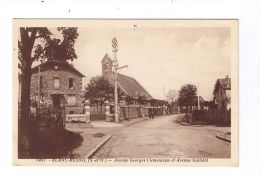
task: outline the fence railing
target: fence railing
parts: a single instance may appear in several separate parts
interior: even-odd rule
[[[208,124],[223,125],[230,126],[231,124],[231,111],[226,110],[210,109],[208,110],[196,110],[192,112],[192,119],[196,121],[200,121],[210,123]]]

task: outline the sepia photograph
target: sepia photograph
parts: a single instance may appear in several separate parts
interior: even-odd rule
[[[13,111],[13,165],[35,165],[126,166],[238,166],[238,86],[238,20],[213,20],[133,19],[13,19]]]

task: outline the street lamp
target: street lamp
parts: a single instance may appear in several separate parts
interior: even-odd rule
[[[119,64],[117,60],[117,56],[116,54],[118,50],[118,43],[115,37],[114,37],[112,41],[112,51],[114,54],[113,61],[114,73],[113,71],[114,77],[114,104],[115,108],[114,113],[115,122],[118,123],[119,123],[118,112],[118,100],[117,83],[117,72],[120,68],[121,69],[128,67],[128,65],[126,65],[119,67]]]

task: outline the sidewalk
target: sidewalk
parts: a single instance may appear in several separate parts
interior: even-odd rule
[[[133,118],[126,120],[124,120],[120,123],[123,124],[125,126],[130,126],[136,123],[144,121],[150,119],[148,117],[145,117],[141,118]]]
[[[224,127],[218,126],[205,124],[204,122],[200,122],[198,121],[193,124],[190,123],[182,119],[184,118],[182,117],[183,118],[179,118],[176,122],[183,126],[188,126],[196,128],[195,127],[201,128],[199,127],[214,131],[215,133],[216,131],[216,138],[220,139],[227,142],[231,142],[231,127],[227,127],[223,126]]]
[[[216,135],[217,138],[227,142],[231,142],[231,132],[227,132],[223,133],[219,133],[218,135]]]
[[[72,153],[71,158],[91,158],[94,153],[99,149],[107,142],[109,141],[112,136],[112,131],[116,129],[114,128],[119,128],[133,125],[133,124],[147,120],[149,119],[147,118],[132,118],[134,119],[124,120],[119,123],[110,122],[102,121],[93,121],[89,124],[79,123],[70,123],[66,124],[66,129],[75,132],[79,133],[83,138],[83,142],[82,143],[78,148],[74,149]]]

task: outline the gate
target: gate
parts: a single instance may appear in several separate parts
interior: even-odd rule
[[[105,106],[91,106],[90,109],[90,119],[91,121],[96,120],[105,120]]]

